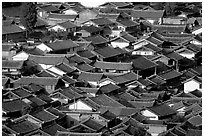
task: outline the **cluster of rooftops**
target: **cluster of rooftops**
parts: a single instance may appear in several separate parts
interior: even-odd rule
[[[2,40],[2,131],[2,135],[27,136],[33,136],[37,135],[46,136],[126,136],[132,135],[137,136],[152,136],[156,135],[165,136],[183,136],[202,135],[202,37],[200,17],[188,16],[165,17],[165,10],[156,10],[149,6],[141,5],[134,5],[130,2],[108,2],[96,8],[87,8],[76,2],[60,3],[38,3],[37,7],[38,11],[38,21],[35,29],[41,32],[45,29],[49,31],[62,32],[68,32],[74,37],[64,40],[57,39],[53,40],[34,39],[22,41],[14,37],[23,36],[25,31],[18,21],[19,19],[16,15],[11,18],[12,14],[3,8],[3,14],[7,19],[3,21]]]

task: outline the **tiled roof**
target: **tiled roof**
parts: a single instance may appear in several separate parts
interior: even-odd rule
[[[109,25],[114,24],[112,21],[107,18],[97,18],[89,20],[91,21],[98,25]]]
[[[76,15],[70,15],[62,14],[50,13],[47,18],[51,19],[60,20],[72,20],[76,18],[78,16]]]
[[[33,107],[37,107],[42,106],[48,104],[46,102],[35,96],[31,96],[27,98],[27,99],[33,103],[29,104]]]
[[[150,80],[156,84],[159,85],[165,84],[167,82],[163,80],[158,76],[156,75],[154,76],[152,76],[148,78]]]
[[[44,85],[56,85],[58,83],[59,79],[60,78],[48,77],[22,77],[17,80],[13,81],[14,84],[25,85],[31,84],[31,83],[35,84]]]
[[[89,72],[95,70],[95,67],[92,66],[88,64],[84,63],[85,64],[81,64],[75,67],[82,71]]]
[[[97,67],[96,68],[102,69],[106,69],[121,70],[131,70],[132,68],[132,63],[128,63],[116,62],[108,62],[100,61],[96,61],[93,66]]]
[[[61,126],[56,123],[57,124],[53,124],[42,128],[43,131],[52,136],[55,136],[58,131],[68,132],[68,130]]]
[[[13,93],[22,98],[23,98],[27,97],[31,95],[31,94],[32,93],[27,90],[23,88],[19,87],[20,88],[17,88],[13,90],[11,90]]]
[[[167,32],[180,33],[185,31],[186,27],[186,25],[154,25],[153,28],[153,30],[157,30],[163,32]]]
[[[143,109],[147,107],[152,107],[154,103],[154,101],[128,101],[132,106],[138,109]]]
[[[135,68],[137,70],[143,70],[155,67],[157,66],[157,64],[153,62],[142,56],[139,57],[133,60],[133,68]]]
[[[88,126],[88,127],[93,129],[97,131],[98,131],[105,127],[105,126],[95,120],[90,118],[90,119],[87,120],[82,123],[83,125]]]
[[[84,51],[77,51],[77,54],[82,57],[89,58],[89,59],[97,56],[91,51],[87,50],[82,50]]]
[[[102,79],[103,75],[103,73],[93,73],[83,72],[79,75],[78,80],[89,81],[100,81]]]
[[[29,108],[29,105],[24,102],[21,100],[17,99],[17,100],[8,101],[4,102],[2,102],[2,110],[6,112],[12,112],[21,111],[23,109]]]
[[[159,76],[165,80],[169,80],[180,76],[183,75],[181,73],[174,70],[171,70],[167,71],[158,75]]]
[[[85,38],[85,40],[93,42],[91,43],[96,45],[99,44],[107,43],[109,41],[100,35],[95,35],[97,36],[92,36]]]
[[[47,122],[53,121],[53,120],[57,119],[57,116],[56,116],[45,110],[41,111],[40,111],[36,113],[32,113],[31,115],[36,118],[46,123]]]
[[[38,7],[48,12],[54,12],[60,10],[54,6],[50,5],[45,5]]]
[[[64,80],[66,84],[68,82],[70,84],[75,84],[77,81],[74,79],[73,79],[70,77],[66,75],[65,74],[62,78],[62,80]]]
[[[52,43],[47,44],[47,46],[54,50],[55,51],[60,50],[64,50],[76,47],[80,46],[74,42],[70,39],[69,40],[57,41],[56,41]]]
[[[148,44],[143,47],[146,47],[153,50],[153,51],[158,52],[162,51],[162,49],[161,48],[156,46],[149,43],[150,44]]]
[[[109,84],[101,86],[99,89],[99,91],[103,92],[101,93],[107,94],[116,90],[120,89],[120,87],[111,83],[109,83]]]
[[[81,30],[85,30],[90,33],[94,33],[102,31],[101,30],[101,29],[93,25],[89,26],[83,26],[81,29]]]
[[[65,22],[59,23],[57,24],[67,29],[74,28],[78,26],[73,23],[69,21],[67,21]]]
[[[137,38],[125,32],[123,32],[119,35],[122,35],[119,37],[121,37],[128,41],[132,43],[133,41],[134,43],[137,39]]]
[[[105,106],[116,107],[124,107],[124,106],[116,101],[109,97],[104,94],[102,94],[96,97],[90,97],[90,99],[101,106]]]
[[[21,69],[23,67],[24,61],[18,61],[6,60],[2,60],[2,68],[5,69]]]
[[[74,91],[76,90],[71,87],[66,87],[68,88],[65,88],[59,91],[60,93],[67,97],[67,98],[72,100],[77,99],[83,97],[83,96],[76,91]]]
[[[139,24],[131,20],[119,20],[121,21],[116,21],[119,23],[127,27],[131,27],[139,25]]]
[[[165,10],[132,10],[131,12],[131,16],[135,18],[140,18],[141,17],[145,19],[157,19],[158,21],[158,19],[163,17],[164,11]]]
[[[195,116],[194,116],[188,119],[187,121],[194,126],[201,126],[202,124],[202,117],[199,115]]]
[[[61,63],[57,65],[54,67],[58,68],[63,71],[69,74],[70,73],[74,72],[76,70],[74,68],[69,65],[65,63]]]
[[[108,46],[94,50],[95,52],[104,58],[108,58],[117,56],[122,54],[124,54],[115,49],[109,46]]]
[[[7,26],[2,26],[2,35],[11,34],[24,32],[25,31],[16,25],[9,25]]]
[[[162,117],[176,114],[177,113],[176,110],[175,110],[167,105],[165,104],[160,104],[162,105],[157,105],[150,107],[146,108],[149,110],[154,113],[160,117]]]
[[[14,123],[14,122],[6,126],[8,127],[12,130],[21,135],[28,134],[26,133],[32,132],[40,128],[39,127],[39,126],[34,123],[31,122],[27,120],[24,120],[17,123]]]

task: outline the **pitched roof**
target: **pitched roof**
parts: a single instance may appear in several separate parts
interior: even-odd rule
[[[2,35],[10,34],[23,32],[25,31],[16,25],[5,25],[7,26],[2,26]]]
[[[57,116],[56,116],[45,110],[41,110],[43,111],[40,111],[36,113],[36,112],[31,114],[32,116],[46,123],[47,122],[53,121],[53,120],[57,119]]]
[[[157,65],[157,64],[149,60],[143,56],[139,56],[139,57],[133,60],[133,68],[135,68],[137,70],[143,70],[148,69],[154,67],[158,66]]]
[[[148,107],[146,108],[160,117],[162,117],[172,115],[177,113],[177,111],[170,107],[166,104],[160,104],[162,105],[157,105],[150,107]]]
[[[97,121],[93,119],[89,118],[89,119],[83,122],[82,124],[89,127],[90,128],[95,130],[98,131],[105,127],[105,125],[103,125]]]
[[[108,96],[104,94],[102,94],[96,97],[90,97],[91,100],[101,106],[105,106],[116,107],[125,107],[123,105],[114,100]]]
[[[75,43],[75,42],[70,39],[68,40],[56,41],[52,43],[47,44],[47,46],[51,48],[51,49],[55,51],[60,50],[64,50],[76,47],[80,46],[79,45]]]
[[[2,68],[5,69],[21,69],[23,67],[24,61],[18,61],[6,60],[2,60]]]
[[[56,135],[58,131],[68,132],[68,130],[61,126],[56,123],[55,124],[49,125],[45,127],[42,128],[43,131],[51,135],[51,136],[55,136]]]
[[[23,121],[15,122],[11,123],[6,126],[8,127],[17,133],[21,135],[28,134],[26,133],[32,132],[40,128],[39,127],[39,126],[34,123],[31,122],[27,120],[21,120]]]
[[[50,13],[47,18],[51,19],[60,20],[72,20],[76,18],[78,16],[76,15],[72,15],[62,14]]]
[[[82,71],[88,72],[96,70],[94,69],[96,68],[88,64],[84,63],[85,64],[81,64],[75,67]]]
[[[95,68],[106,69],[121,70],[131,70],[132,68],[132,63],[128,63],[116,62],[108,62],[100,61],[96,61],[93,66],[97,67]]]
[[[178,77],[182,75],[181,73],[174,70],[170,70],[165,72],[164,72],[158,75],[160,77],[164,79],[165,81],[168,80]]]
[[[100,35],[96,35],[94,36],[86,37],[85,40],[93,42],[91,43],[96,45],[99,44],[107,43],[109,41]]]
[[[81,133],[77,132],[67,132],[57,131],[57,134],[55,135],[60,136],[102,136],[102,132],[96,133],[83,133],[79,132]]]
[[[44,10],[48,12],[54,12],[60,10],[58,8],[52,5],[43,5],[39,7],[39,8]]]
[[[137,38],[126,32],[122,32],[121,34],[120,32],[120,37],[121,37],[130,42],[131,42],[131,43],[136,41],[137,39]]]
[[[162,51],[162,49],[161,48],[156,46],[149,43],[149,44],[143,46],[146,47],[153,50],[153,51],[158,52]]]
[[[158,21],[158,19],[163,17],[164,13],[164,10],[132,10],[131,12],[131,16],[135,18],[140,18],[141,17],[145,19],[157,19]]]
[[[83,50],[81,51],[77,51],[77,54],[82,57],[89,58],[89,59],[97,56],[91,51],[89,50]]]
[[[139,25],[140,24],[131,20],[129,20],[125,19],[127,20],[123,20],[117,21],[117,22],[127,27],[131,27]]]
[[[175,52],[171,52],[167,54],[165,54],[166,57],[176,60],[180,60],[185,58],[179,54]]]
[[[186,25],[153,25],[153,30],[157,30],[161,32],[169,32],[180,33],[185,31]]]
[[[132,106],[138,109],[143,109],[147,107],[152,107],[153,106],[155,102],[153,101],[128,101]]]
[[[79,75],[78,80],[89,81],[100,81],[102,79],[103,75],[103,73],[95,73],[83,72]]]
[[[62,63],[58,64],[54,67],[58,68],[63,71],[69,74],[70,73],[74,72],[76,70],[74,68],[69,65],[65,63]]]
[[[64,80],[66,84],[68,82],[70,84],[74,84],[78,81],[74,79],[73,79],[70,77],[66,75],[65,74],[62,78],[62,80]]]
[[[151,43],[152,43],[157,46],[161,45],[161,44],[164,42],[154,37],[151,36],[146,39],[146,40],[150,42]]]
[[[3,111],[8,112],[12,112],[21,111],[22,109],[29,108],[29,105],[24,102],[21,100],[17,99],[17,100],[8,101],[4,102],[2,102],[2,107]]]
[[[48,77],[22,77],[17,80],[13,81],[14,84],[24,85],[28,85],[32,83],[34,84],[45,85],[45,86],[48,85],[56,85],[58,83],[59,79],[60,78]]]
[[[90,33],[94,33],[102,31],[101,30],[101,29],[93,25],[89,26],[83,26],[81,29],[81,30],[85,30]]]
[[[160,85],[165,84],[167,82],[163,80],[157,75],[153,75],[155,76],[150,76],[148,79],[155,83],[155,84]]]
[[[116,90],[120,89],[120,87],[111,83],[109,83],[109,84],[101,86],[99,89],[102,93],[107,94]]]
[[[22,98],[23,98],[27,97],[31,95],[31,94],[32,93],[27,90],[21,87],[20,87],[18,88],[17,88],[13,90],[11,90],[11,92]]]
[[[107,46],[102,48],[96,49],[94,50],[95,52],[104,58],[108,58],[117,56],[122,54],[124,54],[115,49],[109,46]]]
[[[202,117],[199,115],[195,116],[194,116],[188,119],[187,121],[194,126],[201,126],[202,124]]]
[[[72,100],[77,99],[83,97],[83,95],[79,94],[76,90],[75,88],[71,87],[67,87],[61,90],[59,90],[60,93],[67,97],[67,98]]]
[[[110,25],[114,23],[115,22],[113,22],[107,18],[97,18],[89,20],[93,22],[96,24],[101,26],[102,25]]]
[[[28,60],[34,61],[35,63],[49,65],[56,65],[60,63],[65,63],[69,64],[69,62],[66,56],[64,55],[54,55],[53,54],[49,55],[42,56],[36,55],[29,55]]]
[[[128,83],[134,81],[138,78],[141,76],[139,76],[133,72],[129,72],[121,75],[109,77],[115,82],[117,83],[115,84],[123,84]]]
[[[66,22],[58,23],[58,25],[59,25],[67,29],[73,28],[78,26],[73,23],[69,21],[64,21]]]
[[[196,97],[200,97],[201,99],[202,95],[202,92],[201,91],[196,89],[196,90],[189,92],[191,94],[195,95]]]
[[[192,129],[188,129],[187,132],[186,136],[202,136],[202,130]]]

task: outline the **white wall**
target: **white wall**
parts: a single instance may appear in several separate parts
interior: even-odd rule
[[[195,55],[193,52],[192,54],[190,53],[186,54],[188,53],[177,53],[180,55],[189,59],[191,59],[196,56]]]
[[[29,55],[28,54],[24,52],[21,52],[16,55],[11,58],[15,61],[22,60],[23,60],[23,61],[28,59]]]
[[[114,48],[118,47],[122,49],[130,45],[128,44],[130,43],[122,42],[111,42],[111,44]]]
[[[132,55],[152,55],[155,54],[151,51],[134,51],[133,50]]]
[[[81,101],[79,99],[77,102],[70,105],[69,108],[69,109],[74,110],[85,110],[92,111],[92,108]]]
[[[71,9],[69,9],[64,11],[61,13],[68,15],[77,15],[77,12]]]
[[[42,43],[39,45],[35,47],[45,52],[49,52],[53,50],[52,49],[43,43]]]
[[[58,31],[66,31],[66,29],[58,25],[54,26],[53,27],[48,29],[50,32],[51,30]]]
[[[191,80],[185,83],[184,84],[184,92],[187,93],[191,91],[193,91],[197,89],[200,90],[199,85],[200,87],[199,83],[194,80]]]
[[[147,117],[151,120],[158,120],[158,116],[151,112],[147,110],[143,110],[145,111],[141,111],[142,115],[146,116]]]

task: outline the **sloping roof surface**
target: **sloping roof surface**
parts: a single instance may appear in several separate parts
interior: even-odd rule
[[[9,69],[21,69],[23,66],[24,61],[18,61],[6,60],[2,60],[2,68]]]
[[[96,68],[105,69],[121,70],[131,70],[132,68],[132,63],[128,63],[114,62],[108,62],[100,61],[96,61],[94,64],[94,65]]]
[[[47,44],[47,46],[48,46],[55,51],[56,49],[56,51],[59,50],[64,50],[69,49],[74,47],[78,47],[79,45],[74,42],[70,39],[69,40],[57,41],[56,41],[52,43]]]
[[[139,57],[133,60],[133,67],[137,70],[143,70],[148,69],[154,67],[158,66],[157,65],[157,64],[153,62],[142,56]]]

